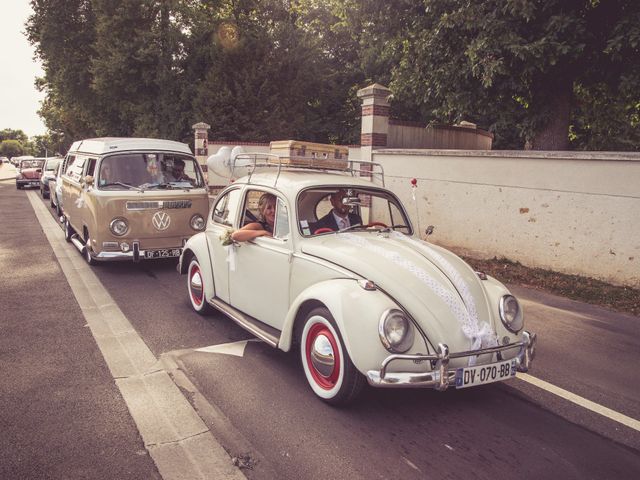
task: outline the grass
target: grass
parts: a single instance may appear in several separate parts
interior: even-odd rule
[[[511,283],[543,290],[572,299],[608,308],[617,311],[640,316],[640,289],[612,285],[596,279],[574,275],[565,274],[539,268],[531,268],[510,260],[502,258],[496,258],[485,260],[463,257],[475,270],[481,271],[494,277],[504,283]]]

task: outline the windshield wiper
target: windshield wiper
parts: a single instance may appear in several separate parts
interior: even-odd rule
[[[109,182],[104,184],[100,185],[102,187],[106,187],[114,185],[122,186],[123,187],[133,189],[140,191],[142,191],[142,189],[138,187],[121,182]]]

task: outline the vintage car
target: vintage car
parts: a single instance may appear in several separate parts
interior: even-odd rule
[[[352,402],[366,382],[375,387],[427,387],[444,390],[451,386],[464,388],[513,378],[517,371],[527,372],[534,356],[536,336],[525,331],[523,313],[517,299],[498,280],[474,270],[450,251],[420,239],[397,195],[383,187],[382,175],[364,178],[376,164],[370,163],[359,169],[353,161],[343,170],[300,168],[255,158],[245,177],[237,180],[220,192],[213,204],[205,231],[191,237],[184,248],[177,268],[187,279],[188,300],[195,311],[204,314],[215,308],[270,345],[285,351],[297,348],[308,383],[317,396],[332,405]],[[277,197],[273,234],[240,243],[232,241],[230,233],[260,218],[256,205],[266,192]],[[343,191],[342,204],[350,210],[351,225],[341,231],[320,220],[331,210],[331,194]]]
[[[49,196],[51,208],[56,210],[57,217],[61,217],[63,212],[62,205],[62,182],[61,178],[62,172],[62,168],[64,165],[64,158],[63,161],[59,163],[55,170],[53,178],[49,179],[49,184],[50,196]]]
[[[21,189],[25,187],[39,187],[43,167],[46,160],[45,158],[37,158],[32,157],[21,159],[18,165],[18,172],[16,178],[16,188]]]
[[[74,142],[64,160],[61,175],[56,187],[61,183],[62,215],[66,240],[75,245],[89,264],[99,261],[124,260],[135,261],[179,256],[184,244],[190,236],[204,229],[209,205],[208,190],[200,167],[186,144],[167,140],[136,138],[97,138]]]
[[[55,178],[58,165],[62,162],[63,158],[59,157],[51,157],[46,159],[40,180],[40,190],[42,198],[50,198],[50,181]]]

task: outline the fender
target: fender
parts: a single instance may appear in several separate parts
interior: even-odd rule
[[[331,313],[341,333],[345,346],[356,368],[361,372],[366,374],[369,369],[380,369],[380,362],[390,354],[383,346],[379,338],[378,329],[379,321],[383,313],[390,308],[399,308],[386,294],[378,290],[364,290],[355,279],[332,279],[315,284],[300,293],[292,303],[284,323],[278,346],[282,351],[290,351],[292,344],[294,329],[298,313],[305,302],[310,301],[321,302]]]
[[[196,257],[200,263],[200,269],[204,279],[210,280],[205,282],[204,294],[206,299],[212,299],[215,295],[215,289],[213,273],[210,258],[209,249],[207,243],[205,232],[199,232],[188,239],[184,247],[178,263],[178,272],[183,275],[186,274],[190,261],[185,261],[186,258],[190,258],[192,255]]]

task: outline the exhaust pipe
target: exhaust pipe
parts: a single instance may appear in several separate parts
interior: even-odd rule
[[[74,234],[71,238],[71,243],[82,253],[85,246],[85,245],[80,239],[77,234]]]

